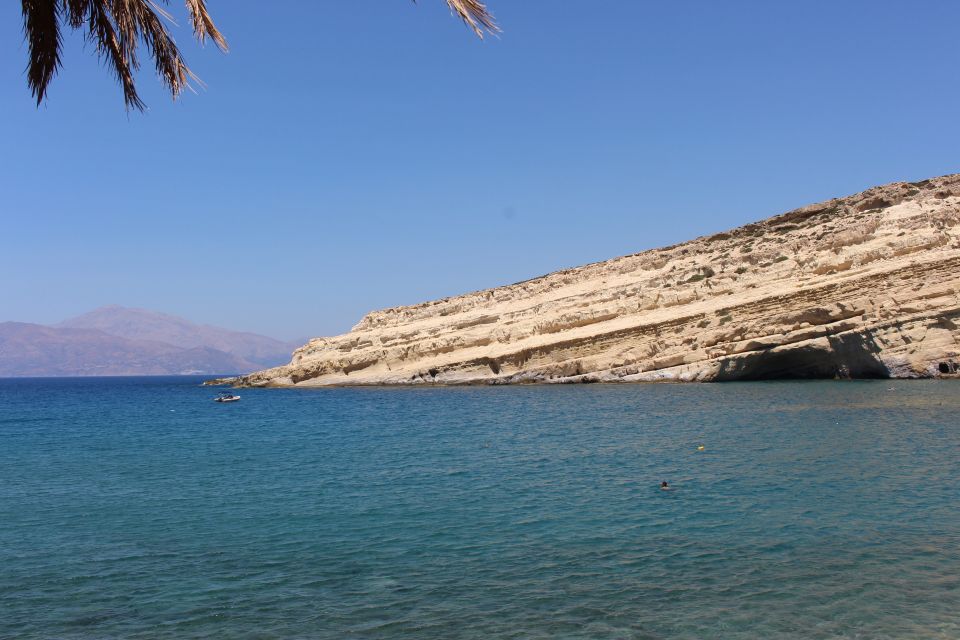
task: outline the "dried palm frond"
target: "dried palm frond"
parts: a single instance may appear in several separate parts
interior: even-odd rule
[[[228,47],[225,39],[213,22],[207,10],[205,0],[186,0],[186,4],[191,16],[195,36],[199,42],[203,43],[207,37],[211,38],[222,51],[227,51]]]
[[[454,12],[475,32],[478,37],[483,38],[484,34],[483,29],[491,33],[496,33],[500,31],[499,27],[496,24],[494,17],[489,11],[483,2],[476,0],[446,0],[448,6]]]
[[[479,0],[445,0],[451,11],[457,15],[473,30],[476,35],[482,39],[484,36],[484,28],[487,32],[494,33],[499,33],[500,29],[496,24],[494,16],[489,11],[483,2]],[[417,0],[412,0],[415,4]]]

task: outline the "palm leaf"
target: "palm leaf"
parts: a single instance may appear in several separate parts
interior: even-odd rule
[[[455,13],[473,30],[478,37],[484,38],[484,29],[492,34],[501,31],[496,24],[494,17],[489,11],[483,2],[476,0],[446,0],[448,6]]]
[[[192,81],[201,82],[186,64],[164,21],[172,22],[173,18],[158,2],[167,4],[170,0],[21,0],[25,35],[29,45],[28,84],[39,105],[45,100],[48,87],[61,65],[61,42],[60,23],[62,19],[73,29],[85,29],[87,38],[121,84],[127,109],[143,110],[145,105],[137,93],[134,73],[139,69],[138,48],[141,43],[145,44],[154,62],[158,74],[174,100]],[[492,15],[481,0],[445,0],[449,8],[465,22],[479,37],[500,31]],[[206,0],[184,0],[197,40],[202,43],[209,37],[224,53],[229,49],[226,40],[214,23],[207,9]]]
[[[24,21],[24,29],[29,48],[29,59],[27,71],[28,85],[39,106],[45,98],[47,88],[60,65],[61,38],[59,26],[61,6],[57,0],[22,0],[22,10]]]
[[[130,15],[122,11],[110,16],[106,3],[95,0],[88,5],[89,32],[88,37],[95,45],[99,54],[107,60],[122,87],[127,108],[134,108],[141,111],[146,107],[136,91],[134,71],[140,67],[136,55],[137,39],[137,28]]]
[[[208,36],[213,40],[220,49],[225,52],[229,49],[225,38],[217,28],[214,23],[207,10],[205,0],[185,0],[193,24],[195,36],[202,44]]]

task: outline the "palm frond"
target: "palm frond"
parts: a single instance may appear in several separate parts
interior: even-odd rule
[[[175,100],[191,81],[203,84],[187,66],[179,49],[163,21],[174,19],[160,4],[168,4],[170,0],[21,0],[25,36],[29,45],[28,84],[39,105],[45,100],[48,86],[61,65],[61,19],[73,29],[84,29],[87,37],[121,84],[127,109],[143,110],[145,105],[138,95],[135,84],[135,72],[139,69],[138,48],[141,42],[146,45],[153,60],[158,74]],[[481,38],[487,33],[499,33],[494,17],[481,0],[446,0],[448,7]],[[202,44],[209,37],[223,52],[229,50],[226,40],[214,23],[207,9],[206,0],[184,0],[196,37]]]
[[[483,2],[476,0],[446,0],[448,7],[455,13],[473,30],[478,37],[484,38],[484,30],[490,33],[498,33],[500,30],[495,21],[494,17],[489,11]]]
[[[48,86],[60,66],[61,37],[59,28],[60,8],[59,0],[22,0],[22,12],[24,20],[24,29],[29,49],[29,60],[27,69],[28,85],[39,106],[44,100]]]
[[[134,71],[140,67],[136,56],[137,36],[137,26],[129,13],[114,6],[115,13],[111,16],[107,3],[95,0],[88,5],[88,14],[89,28],[88,37],[95,45],[99,54],[107,60],[122,87],[126,106],[142,111],[145,107],[136,90]]]
[[[160,18],[152,8],[153,4],[150,0],[126,0],[132,10],[134,18],[138,25],[141,37],[151,51],[155,63],[156,71],[174,99],[178,97],[184,88],[189,88],[189,79],[196,79],[195,75],[187,66],[176,44]]]
[[[463,20],[465,24],[471,28],[478,37],[484,38],[484,29],[490,33],[499,33],[500,30],[496,23],[494,16],[488,10],[484,3],[479,0],[446,0],[449,9]],[[412,0],[415,4],[417,0]]]
[[[91,0],[66,0],[63,2],[66,12],[67,22],[71,28],[78,29],[84,25],[89,15],[90,8],[89,8]]]
[[[185,0],[191,19],[194,29],[195,36],[199,42],[203,43],[207,37],[211,38],[222,51],[228,51],[228,46],[225,38],[215,25],[207,10],[205,0]]]

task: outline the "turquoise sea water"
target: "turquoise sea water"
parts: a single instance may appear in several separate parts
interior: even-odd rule
[[[960,638],[960,386],[947,382],[791,382],[712,385],[649,385],[406,389],[242,390],[242,402],[218,406],[196,378],[138,379],[0,380],[0,638],[934,638]],[[657,488],[663,478],[676,488],[668,493]]]

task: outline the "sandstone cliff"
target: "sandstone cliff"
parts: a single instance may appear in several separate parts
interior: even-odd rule
[[[912,183],[895,183],[801,209],[710,237],[562,271],[520,283],[430,302],[369,313],[347,335],[314,339],[296,351],[290,364],[227,381],[242,385],[283,386],[628,381],[716,381],[786,377],[934,377],[955,375],[960,357],[960,174]]]

